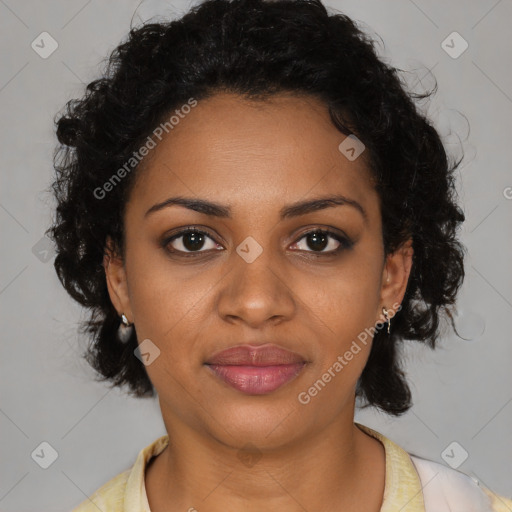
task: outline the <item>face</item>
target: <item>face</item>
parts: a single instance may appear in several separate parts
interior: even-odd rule
[[[184,428],[238,448],[250,441],[261,448],[281,446],[304,438],[344,415],[352,418],[355,388],[371,349],[371,336],[360,335],[384,320],[381,307],[389,308],[391,317],[404,296],[413,253],[409,245],[384,259],[379,197],[374,189],[364,154],[351,161],[337,148],[346,138],[331,124],[326,106],[315,98],[280,95],[264,102],[252,102],[230,94],[219,94],[197,104],[158,144],[136,182],[125,211],[126,259],[104,259],[110,296],[116,309],[134,323],[139,343],[149,339],[150,364],[145,367],[158,395],[167,431]],[[210,365],[218,352],[244,344],[259,348],[268,343],[287,351],[256,355],[250,349],[218,362],[219,366]],[[190,199],[188,204],[163,203],[177,197]],[[245,358],[262,363],[263,367],[251,366]],[[338,200],[317,202],[324,197]]]

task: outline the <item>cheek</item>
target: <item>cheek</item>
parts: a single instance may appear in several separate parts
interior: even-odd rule
[[[324,282],[321,293],[316,293],[310,296],[312,308],[307,322],[316,323],[320,329],[315,352],[315,360],[310,369],[310,375],[298,396],[299,403],[314,409],[317,416],[334,415],[340,412],[352,398],[357,381],[364,369],[370,353],[372,338],[370,329],[374,324],[375,311],[378,306],[378,296],[374,279],[369,272],[357,272],[349,273],[341,272],[339,278]]]
[[[354,253],[337,268],[326,278],[313,287],[311,282],[304,282],[302,286],[304,290],[304,296],[308,296],[308,302],[332,329],[335,333],[342,334],[344,338],[348,335],[354,335],[354,329],[363,329],[370,325],[374,325],[376,311],[379,305],[380,295],[380,274],[381,270],[374,258],[361,257],[358,253]]]
[[[187,393],[183,393],[183,382],[189,392],[196,393],[194,380],[192,376],[196,374],[200,365],[199,348],[201,340],[201,331],[208,328],[200,313],[205,306],[205,293],[210,287],[205,285],[198,276],[192,278],[184,279],[182,272],[170,270],[170,265],[166,268],[156,265],[144,265],[144,274],[133,274],[136,276],[131,287],[131,301],[136,323],[137,336],[139,344],[148,338],[158,349],[158,355],[146,368],[147,374],[160,395],[173,406],[175,410],[183,410],[187,408],[189,398]]]
[[[330,369],[330,373],[336,373],[338,381],[345,380],[354,384],[364,368],[371,348],[372,334],[371,328],[375,326],[376,316],[380,299],[380,274],[381,270],[376,257],[366,258],[358,253],[353,255],[342,264],[329,279],[324,279],[313,288],[309,280],[302,281],[303,295],[306,309],[310,310],[309,321],[318,325],[321,343],[318,347],[317,358],[318,366],[315,370],[320,374]],[[338,361],[339,355],[344,360]]]
[[[172,261],[166,253],[165,249],[159,246],[156,237],[152,239],[150,234],[140,235],[129,233],[127,237],[127,271],[131,305],[138,325],[144,328],[145,333],[149,337],[166,328],[169,329],[187,313],[201,297],[207,289],[201,283],[201,270],[193,271],[194,267]]]
[[[204,323],[198,320],[208,294],[208,290],[212,287],[207,282],[207,276],[199,270],[195,272],[187,271],[168,261],[159,252],[164,250],[152,249],[152,251],[137,250],[132,253],[127,270],[129,284],[130,302],[134,316],[139,342],[148,338],[156,344],[161,351],[172,352],[191,348],[190,340],[195,334],[192,325],[196,330]],[[173,358],[166,358],[167,361],[177,361]]]

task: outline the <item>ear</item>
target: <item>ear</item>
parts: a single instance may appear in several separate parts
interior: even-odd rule
[[[412,266],[412,260],[414,251],[412,247],[412,238],[409,238],[406,242],[399,247],[395,252],[387,256],[382,275],[381,296],[381,300],[376,322],[385,322],[385,318],[382,312],[382,307],[385,307],[388,311],[390,319],[394,316],[399,308],[405,294]]]
[[[103,261],[103,266],[105,270],[108,292],[113,305],[120,316],[124,313],[130,323],[134,321],[129,298],[125,265],[123,260],[116,252],[111,238],[107,237]]]

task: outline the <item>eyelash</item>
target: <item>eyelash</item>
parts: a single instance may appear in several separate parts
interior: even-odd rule
[[[321,256],[332,256],[337,255],[344,250],[352,248],[354,244],[351,240],[339,234],[329,230],[319,228],[315,228],[302,234],[294,243],[295,244],[309,235],[315,233],[323,234],[333,238],[340,243],[339,247],[333,250],[325,252],[309,250],[302,252],[311,253],[316,257]],[[201,229],[191,226],[163,240],[161,246],[168,252],[183,258],[194,257],[198,254],[210,252],[207,250],[191,251],[169,250],[168,245],[175,240],[190,233],[195,233],[203,235],[209,238],[216,243],[215,241],[209,233]]]

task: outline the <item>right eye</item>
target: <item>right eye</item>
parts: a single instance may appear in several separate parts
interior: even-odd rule
[[[201,253],[206,252],[209,250],[218,250],[219,246],[207,232],[196,228],[191,227],[177,233],[163,241],[162,245],[171,253],[176,254],[182,253],[187,255],[193,253]],[[204,248],[205,244],[208,245],[208,241],[210,241],[210,247],[206,247],[206,250],[199,250]],[[169,248],[170,245],[173,248]]]

